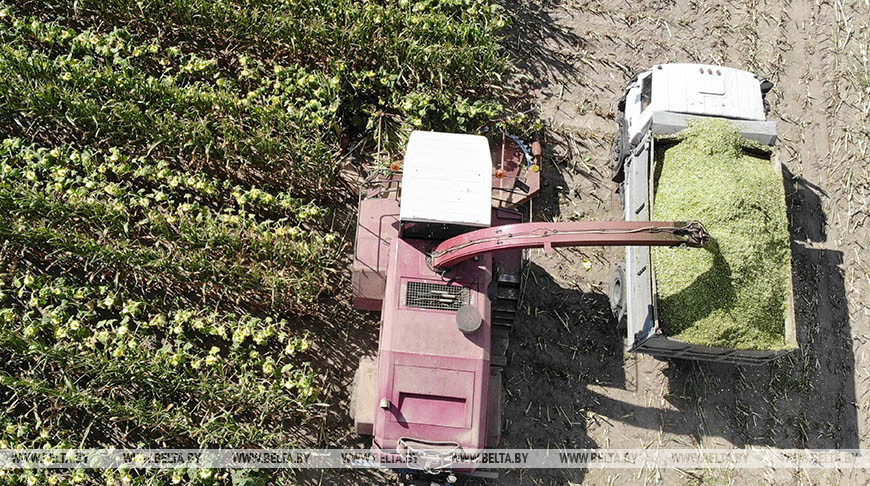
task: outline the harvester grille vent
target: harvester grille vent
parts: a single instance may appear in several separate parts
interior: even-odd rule
[[[406,296],[406,305],[409,307],[440,310],[449,310],[456,311],[463,305],[468,304],[469,300],[469,288],[461,286],[429,283],[412,281],[408,282]]]

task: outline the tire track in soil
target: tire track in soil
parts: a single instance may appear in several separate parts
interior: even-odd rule
[[[841,264],[843,256],[840,251],[829,249],[831,243],[840,237],[837,225],[828,225],[824,214],[831,214],[830,194],[835,193],[823,164],[829,160],[830,147],[829,136],[833,127],[827,115],[827,100],[831,97],[828,86],[835,85],[831,77],[836,71],[836,57],[831,44],[829,25],[823,26],[820,20],[833,20],[834,14],[830,6],[794,1],[791,5],[792,21],[789,28],[789,38],[796,38],[794,49],[786,55],[787,64],[801,68],[798,86],[787,85],[798,92],[795,96],[801,103],[786,103],[785,112],[791,120],[799,120],[800,141],[798,151],[798,161],[803,179],[819,186],[820,199],[817,211],[800,211],[792,217],[797,221],[792,225],[803,228],[815,227],[819,234],[809,235],[811,240],[818,243],[817,248],[799,249],[794,252],[797,267],[812,269],[814,274],[807,279],[806,295],[814,300],[814,323],[806,332],[807,345],[800,351],[808,357],[811,388],[804,396],[799,414],[818,435],[815,439],[808,437],[802,445],[813,447],[855,448],[859,446],[855,400],[854,358]],[[798,197],[813,197],[808,191],[803,191]]]

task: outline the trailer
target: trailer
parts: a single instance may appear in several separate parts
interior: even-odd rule
[[[730,119],[743,137],[773,147],[777,141],[776,123],[765,119],[768,108],[765,96],[773,85],[751,73],[721,66],[690,64],[656,65],[632,79],[618,105],[619,131],[614,139],[612,155],[613,180],[619,183],[625,221],[649,221],[655,202],[654,174],[657,137],[676,133],[686,128],[692,120],[704,117],[717,117]],[[690,344],[664,334],[660,320],[654,267],[650,247],[628,246],[624,263],[619,264],[612,278],[609,295],[611,307],[619,326],[626,331],[626,349],[631,352],[648,354],[661,358],[677,358],[747,365],[759,365],[779,358],[792,350],[742,350]],[[793,295],[790,285],[785,324],[785,344],[797,348]],[[769,160],[778,174],[782,174],[781,166],[774,154]]]

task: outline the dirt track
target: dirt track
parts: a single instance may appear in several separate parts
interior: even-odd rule
[[[512,335],[506,379],[506,422],[502,448],[685,448],[706,447],[847,448],[870,447],[870,437],[861,437],[870,419],[870,370],[862,363],[870,348],[870,283],[866,197],[870,191],[870,81],[866,59],[870,35],[870,5],[867,0],[823,3],[757,1],[704,3],[681,1],[609,1],[508,3],[519,19],[506,41],[547,126],[544,194],[535,203],[536,220],[617,220],[620,215],[607,163],[616,100],[629,76],[661,62],[710,62],[751,70],[774,81],[771,118],[779,122],[778,156],[787,169],[800,351],[770,367],[741,367],[674,361],[667,363],[623,353],[622,340],[610,315],[606,294],[610,273],[623,256],[621,249],[578,249],[534,254],[523,310]],[[682,471],[646,469],[640,470],[509,471],[497,484],[762,484],[864,484],[870,472],[818,470],[794,471],[734,470]],[[376,350],[377,319],[348,312],[351,321],[335,340],[334,370],[347,385],[359,355]],[[335,405],[319,434],[319,445],[367,447],[347,432],[350,424],[340,403],[347,392],[336,387],[326,398]],[[311,477],[311,484],[373,484],[381,481],[381,474],[350,472]]]

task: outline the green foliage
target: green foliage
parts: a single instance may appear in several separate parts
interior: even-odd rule
[[[331,210],[347,200],[337,179],[343,139],[374,138],[381,125],[386,148],[401,146],[402,134],[412,127],[473,132],[503,114],[505,61],[499,50],[498,33],[508,20],[502,8],[487,0],[360,1],[352,0],[189,0],[180,1],[26,0],[7,4],[0,1],[0,263],[0,397],[3,447],[300,446],[301,424],[324,413],[317,403],[325,383],[315,363],[327,351],[310,329],[323,315],[322,296],[333,291],[345,247]],[[227,472],[178,471],[149,475],[128,471],[51,474],[0,471],[4,483],[176,484],[181,482],[259,484],[256,472],[231,478]]]
[[[665,334],[690,343],[741,349],[783,349],[787,347],[784,335],[788,293],[791,289],[791,254],[783,184],[780,176],[766,159],[745,154],[745,148],[759,148],[741,137],[728,121],[706,120],[692,125],[678,137],[679,143],[656,154],[658,162],[654,216],[656,220],[701,221],[713,238],[705,249],[653,249],[662,326]]]

